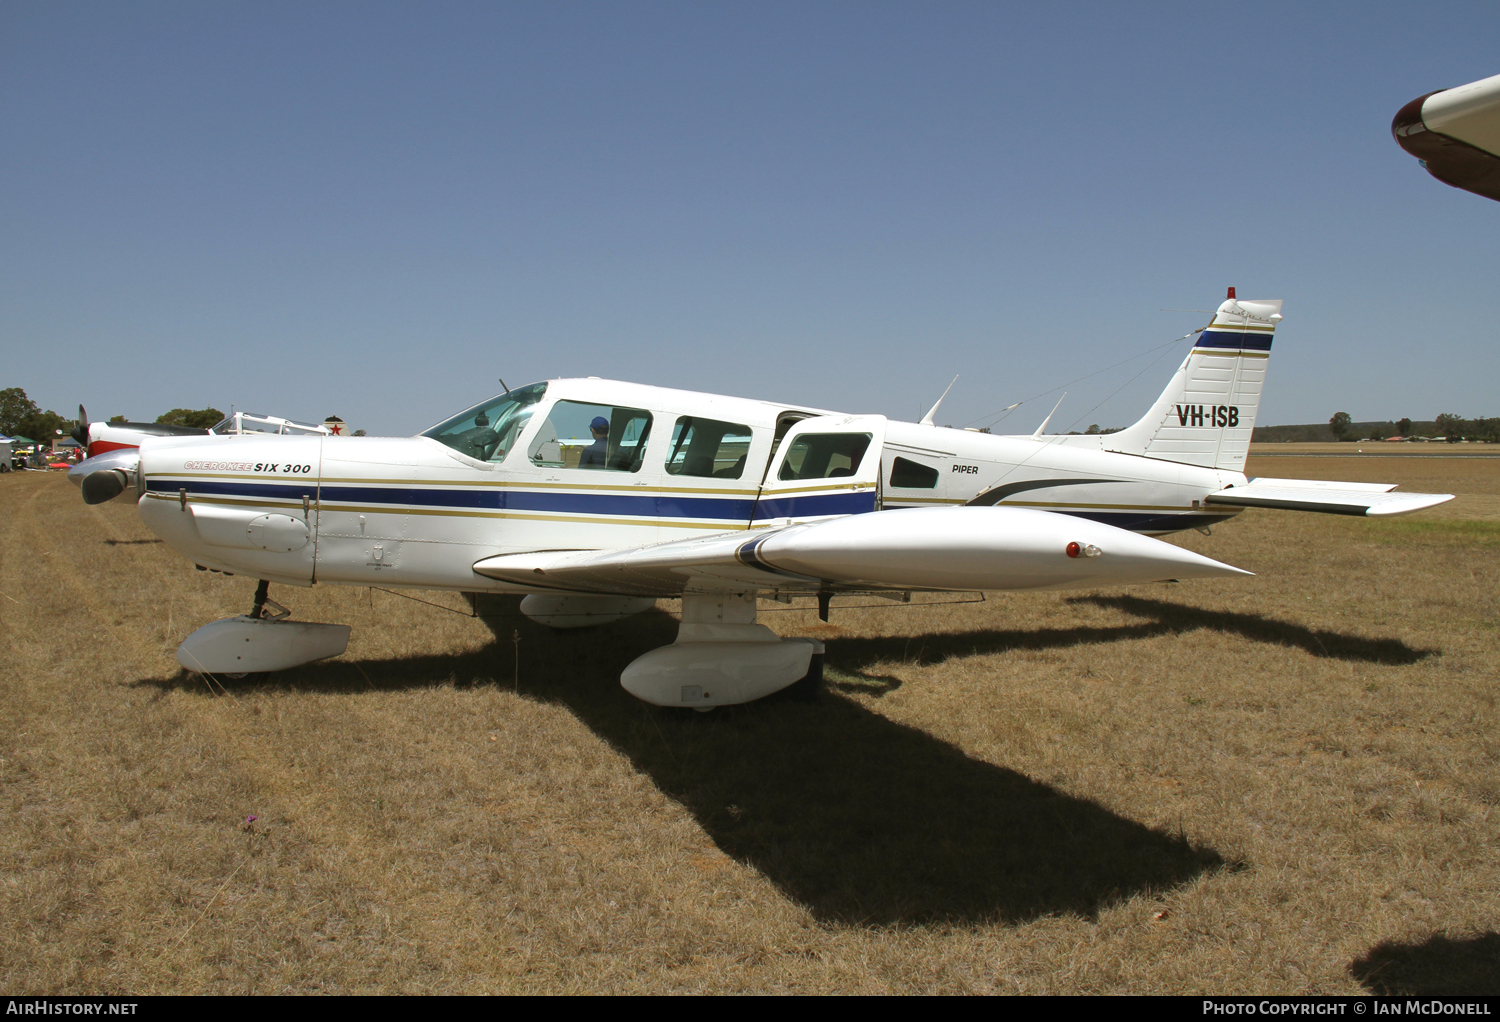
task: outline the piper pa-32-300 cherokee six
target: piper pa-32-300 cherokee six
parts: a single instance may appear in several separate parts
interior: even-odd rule
[[[1249,574],[1151,536],[1212,525],[1253,506],[1364,515],[1403,514],[1450,499],[1448,495],[1392,493],[1393,485],[1245,478],[1244,467],[1281,301],[1237,301],[1231,291],[1149,412],[1131,427],[1113,434],[1001,436],[915,423],[591,378],[554,380],[507,391],[410,438],[343,438],[272,419],[261,433],[241,420],[203,436],[142,437],[139,447],[92,456],[71,470],[87,502],[132,498],[149,528],[196,565],[260,579],[252,614],[210,623],[187,637],[177,655],[185,669],[229,676],[287,668],[344,652],[350,630],[344,625],[292,621],[266,597],[268,582],[305,586],[317,583],[522,594],[521,612],[547,626],[568,628],[619,620],[669,596],[683,601],[678,639],[633,661],[621,675],[624,688],[652,704],[698,708],[744,703],[821,675],[821,645],[810,639],[782,639],[757,622],[757,596],[819,596],[853,592],[1063,589]]]

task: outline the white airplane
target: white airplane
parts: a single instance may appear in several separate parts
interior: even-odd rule
[[[833,593],[1060,589],[1249,574],[1151,536],[1221,523],[1249,506],[1374,516],[1403,514],[1450,499],[1449,495],[1394,493],[1389,485],[1245,478],[1244,467],[1281,301],[1236,301],[1232,289],[1160,397],[1140,421],[1115,434],[998,436],[932,425],[936,406],[920,423],[597,379],[559,379],[507,391],[409,438],[335,437],[279,419],[202,436],[143,438],[138,449],[98,454],[70,471],[89,504],[119,497],[135,500],[147,527],[200,567],[260,579],[251,614],[205,625],[183,643],[177,656],[185,669],[226,676],[283,669],[344,652],[348,626],[294,621],[268,598],[268,584],[337,584],[522,594],[521,612],[547,626],[570,629],[643,612],[659,597],[682,598],[677,642],[644,654],[622,672],[623,687],[651,704],[701,709],[751,701],[802,681],[814,688],[821,679],[821,645],[810,639],[781,639],[756,621],[756,596],[817,595],[824,618]]]

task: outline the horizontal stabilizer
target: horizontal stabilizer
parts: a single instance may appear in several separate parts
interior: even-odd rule
[[[1232,487],[1206,495],[1206,504],[1242,507],[1260,507],[1359,516],[1390,516],[1406,514],[1452,500],[1452,494],[1394,493],[1395,484],[1386,484],[1256,477],[1246,485]]]
[[[735,532],[619,550],[518,553],[485,558],[472,566],[477,574],[533,589],[673,597],[685,591],[806,592],[891,589],[941,591],[1092,588],[1106,585],[1249,574],[1174,545],[1075,516],[1019,508],[963,507],[894,510],[847,516],[810,523]]]

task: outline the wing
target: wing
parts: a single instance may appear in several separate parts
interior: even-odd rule
[[[1430,174],[1447,184],[1496,200],[1500,200],[1500,75],[1421,96],[1402,107],[1393,120],[1391,128],[1397,143],[1410,154],[1417,157]]]
[[[1072,588],[1249,573],[1164,542],[1078,517],[1020,508],[960,507],[891,510],[608,551],[554,551],[500,555],[479,561],[472,567],[481,575],[538,590],[674,597],[686,591],[752,591],[811,592],[872,589],[954,591]]]
[[[1207,495],[1206,502],[1210,504],[1245,507],[1259,507],[1361,516],[1389,516],[1406,514],[1452,500],[1452,494],[1394,493],[1395,484],[1385,484],[1255,477],[1246,485],[1227,488]]]

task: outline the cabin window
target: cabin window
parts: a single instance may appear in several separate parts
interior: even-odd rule
[[[530,460],[538,467],[635,472],[640,470],[652,422],[652,414],[642,409],[611,406],[560,400],[553,407],[528,449]]]
[[[890,476],[890,486],[913,489],[932,489],[936,487],[939,477],[939,471],[935,468],[920,464],[897,456],[893,463]]]
[[[752,438],[750,426],[691,416],[682,416],[676,421],[665,470],[673,475],[730,479],[739,479],[743,475]]]
[[[834,433],[830,434],[804,434],[796,437],[787,449],[778,477],[782,480],[806,480],[852,476],[857,472],[862,458],[872,439],[871,433]]]
[[[422,435],[432,438],[467,456],[483,461],[498,462],[512,449],[546,390],[547,383],[539,383],[511,391],[475,406],[425,431]]]

